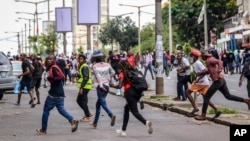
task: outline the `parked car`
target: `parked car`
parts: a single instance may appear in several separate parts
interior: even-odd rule
[[[17,78],[17,76],[22,73],[22,69],[21,64],[22,66],[22,61],[11,61],[12,66],[13,70],[13,75],[16,76],[16,80]]]
[[[15,89],[14,88],[15,76],[13,74],[13,70],[12,65],[10,61],[6,55],[2,52],[0,50],[0,100],[2,99],[5,92],[6,91]]]

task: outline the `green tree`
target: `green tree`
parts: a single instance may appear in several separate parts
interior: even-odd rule
[[[49,25],[51,26],[47,28],[47,34],[41,34],[40,39],[39,37],[40,49],[42,54],[45,51],[46,54],[51,54],[58,49],[58,41],[60,37],[60,35],[55,32],[55,30],[54,25]]]
[[[147,23],[149,24],[144,25],[141,30],[140,35],[141,33],[141,53],[144,54],[145,54],[147,50],[148,51],[150,52],[154,50],[155,46],[155,24],[151,23]]]
[[[102,43],[104,45],[111,45],[112,51],[113,49],[113,44],[117,42],[120,45],[121,49],[126,51],[130,49],[130,47],[134,47],[137,43],[138,39],[138,29],[135,25],[135,24],[129,17],[123,18],[120,16],[117,17],[107,22],[107,24],[103,26],[101,30],[100,29],[99,39]]]
[[[200,43],[203,42],[204,45],[204,26],[203,22],[200,24],[197,23],[198,18],[203,4],[203,0],[174,0],[176,1],[172,1],[172,18],[173,30],[174,34],[176,34],[175,42],[177,42],[180,44],[188,43],[192,46],[198,48],[202,47]],[[237,13],[237,9],[236,2],[235,0],[207,0],[207,14],[208,28],[208,32],[215,28],[217,29],[216,33],[217,35],[222,32],[223,32],[224,23],[222,21],[226,19],[231,17]],[[163,10],[163,22],[164,24],[168,24],[168,6],[166,6]]]

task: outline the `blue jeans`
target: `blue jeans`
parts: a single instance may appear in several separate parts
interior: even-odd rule
[[[106,90],[107,90],[106,92],[101,89],[100,86],[97,86],[96,88],[97,92],[97,96],[98,98],[96,104],[96,111],[95,118],[93,123],[96,124],[98,123],[96,122],[98,122],[101,110],[101,105],[102,107],[106,112],[110,118],[113,116],[112,112],[107,104],[106,99],[106,97],[109,91],[109,86],[105,85],[103,85]]]
[[[180,76],[178,73],[177,75],[177,80],[178,78],[177,87],[177,94],[178,98],[182,97],[182,100],[186,100],[186,90],[188,87],[188,82],[190,82],[190,75]]]
[[[47,129],[48,119],[50,112],[54,107],[56,107],[59,113],[67,119],[68,119],[69,122],[72,122],[73,118],[71,114],[68,113],[64,107],[64,98],[53,98],[49,96],[47,96],[44,106],[43,110],[42,121],[42,129],[45,130]]]

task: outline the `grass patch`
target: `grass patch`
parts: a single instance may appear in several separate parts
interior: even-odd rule
[[[164,101],[169,99],[169,96],[159,96],[155,95],[157,96],[150,96],[150,100],[159,101]]]
[[[223,113],[221,114],[237,114],[238,112],[236,110],[228,108],[222,107],[217,108]],[[211,109],[207,112],[210,114],[215,114],[215,110],[213,109]]]

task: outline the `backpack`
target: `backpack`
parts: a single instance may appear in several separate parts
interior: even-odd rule
[[[219,55],[217,49],[213,48],[212,47],[209,51],[212,55],[214,57],[217,59],[219,59]]]
[[[131,82],[131,86],[137,91],[141,93],[146,90],[148,90],[148,85],[146,80],[143,75],[141,71],[137,70],[131,70],[129,71],[128,72],[128,77],[130,78]]]
[[[247,58],[244,63],[243,68],[243,72],[244,76],[248,79],[250,79],[250,58]]]

